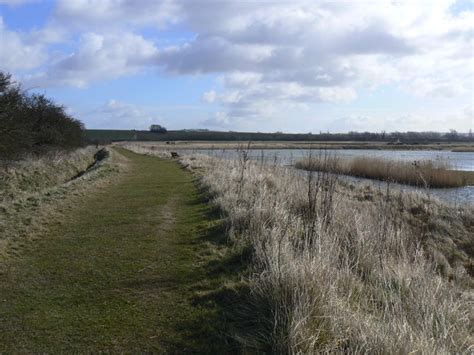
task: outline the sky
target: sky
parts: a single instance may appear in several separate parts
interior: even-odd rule
[[[0,70],[10,72],[26,91],[45,94],[66,107],[68,113],[84,122],[87,128],[130,129],[147,129],[151,123],[161,124],[170,129],[196,128],[229,131],[291,132],[406,131],[448,131],[452,128],[465,133],[474,127],[474,0],[158,0],[0,0]]]

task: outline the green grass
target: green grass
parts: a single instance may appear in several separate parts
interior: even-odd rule
[[[201,353],[230,352],[232,343],[226,339],[224,322],[225,310],[213,299],[197,302],[197,294],[211,294],[220,288],[224,281],[232,277],[223,272],[215,272],[219,259],[217,242],[222,243],[222,234],[218,221],[196,188],[193,176],[183,170],[174,162],[118,150],[129,159],[130,168],[118,182],[82,199],[80,203],[65,213],[65,219],[49,228],[49,233],[23,249],[19,257],[11,261],[0,275],[0,353],[33,352],[166,352],[197,352]]]

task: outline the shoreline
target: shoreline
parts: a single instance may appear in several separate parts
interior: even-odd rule
[[[156,141],[152,142],[148,141],[144,142],[137,141],[132,143],[154,146],[159,149],[165,148],[170,150],[175,149],[191,150],[196,149],[204,150],[227,149],[243,149],[266,150],[293,149],[320,149],[343,150],[380,150],[403,151],[449,151],[458,153],[467,153],[474,152],[474,143],[458,144],[451,143],[441,144],[391,144],[383,142],[309,142],[287,142],[275,141],[271,142],[265,141],[257,141],[253,142],[245,141],[237,141],[233,142],[225,141],[204,141],[200,142],[192,141],[160,142]],[[123,142],[118,142],[114,144],[119,144]]]

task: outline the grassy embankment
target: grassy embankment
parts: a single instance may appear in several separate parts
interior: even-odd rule
[[[108,160],[97,162],[104,152],[99,153],[99,149],[89,147],[67,152],[54,151],[40,157],[31,157],[16,161],[3,161],[0,165],[0,262],[9,255],[14,254],[18,248],[34,239],[48,224],[53,222],[60,215],[60,211],[68,208],[68,206],[74,204],[74,197],[86,194],[91,187],[108,183],[117,171],[118,165],[109,164]],[[88,174],[80,178],[75,178],[87,170]]]
[[[206,294],[222,283],[222,271],[217,268],[220,253],[216,244],[219,240],[219,222],[212,216],[210,207],[203,203],[191,175],[181,170],[175,162],[119,151],[127,160],[127,167],[114,182],[75,197],[73,206],[68,205],[62,214],[53,218],[32,243],[25,243],[3,262],[0,278],[0,315],[0,352],[147,352],[204,352],[213,350],[230,351],[221,334],[225,328],[220,321],[221,313],[217,304]],[[5,215],[8,221],[16,213],[13,209]]]
[[[463,353],[473,349],[473,295],[474,256],[473,251],[474,215],[471,208],[447,206],[421,194],[382,192],[369,188],[359,188],[339,183],[333,174],[308,172],[305,177],[291,169],[250,162],[243,151],[237,160],[221,160],[203,156],[185,156],[180,160],[187,168],[201,174],[204,183],[214,196],[214,202],[226,213],[231,241],[249,251],[251,273],[242,281],[241,290],[248,290],[249,297],[239,308],[246,316],[248,326],[237,332],[237,337],[247,352],[300,353],[330,352],[359,353]],[[156,154],[163,153],[143,146],[129,145],[130,149]],[[229,292],[240,293],[234,286]]]
[[[24,158],[17,161],[0,161],[0,203],[14,200],[27,195],[33,195],[41,192],[47,189],[64,183],[73,178],[94,164],[96,160],[96,154],[100,150],[92,147],[87,147],[70,152],[52,151],[38,158],[32,157]]]
[[[440,161],[420,161],[416,162],[394,161],[379,158],[359,157],[351,159],[337,157],[322,153],[301,160],[295,163],[295,168],[311,171],[321,171],[379,180],[432,188],[459,187],[467,185],[474,184],[474,172],[450,170],[449,163]]]

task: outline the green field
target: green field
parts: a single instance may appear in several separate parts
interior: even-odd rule
[[[318,136],[310,134],[296,134],[274,133],[237,132],[204,131],[182,130],[170,130],[165,133],[156,133],[148,131],[138,130],[103,130],[89,129],[85,131],[86,139],[93,140],[118,141],[191,141],[195,140],[200,141],[272,141],[278,140],[287,141],[305,141],[318,140]]]

